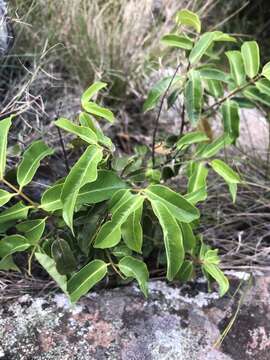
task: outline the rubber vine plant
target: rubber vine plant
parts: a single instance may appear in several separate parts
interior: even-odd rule
[[[233,48],[239,47],[236,39],[219,31],[201,33],[201,24],[197,15],[187,10],[182,10],[177,14],[174,32],[162,38],[162,43],[170,47],[170,56],[184,51],[185,61],[177,66],[174,75],[161,80],[149,93],[144,106],[146,112],[158,105],[158,112],[154,129],[152,146],[144,145],[135,147],[133,156],[117,156],[112,140],[105,135],[99,125],[101,119],[113,123],[115,118],[111,111],[97,104],[96,99],[99,93],[107,84],[98,81],[87,89],[81,98],[82,111],[74,122],[61,118],[55,121],[55,126],[75,137],[79,143],[81,156],[76,160],[67,175],[48,187],[39,199],[29,198],[28,187],[45,157],[49,157],[55,152],[41,140],[33,142],[24,152],[16,167],[16,179],[10,180],[8,176],[11,162],[7,161],[8,135],[13,116],[0,121],[0,270],[19,270],[16,260],[17,253],[24,252],[28,257],[28,271],[30,275],[33,261],[38,262],[54,280],[71,301],[75,302],[95,285],[104,279],[115,276],[122,282],[136,279],[142,292],[147,296],[149,276],[149,269],[165,275],[169,281],[189,281],[202,272],[210,283],[217,281],[222,296],[229,290],[229,282],[219,267],[220,261],[217,249],[211,249],[204,241],[198,230],[200,219],[198,204],[207,199],[207,178],[210,171],[217,173],[228,185],[234,202],[236,198],[237,186],[241,181],[238,173],[218,157],[221,150],[235,142],[239,134],[240,107],[255,107],[259,103],[270,106],[270,63],[266,64],[260,73],[259,47],[255,41],[244,42],[239,50],[231,50],[225,53],[228,63],[228,72],[223,59],[219,58],[220,50],[215,46],[228,41]],[[173,106],[178,101],[182,104],[180,134],[158,143],[159,119],[163,105]],[[212,137],[210,121],[219,112],[225,129],[220,137]],[[186,190],[183,194],[167,185],[169,179],[176,176],[188,178]]]

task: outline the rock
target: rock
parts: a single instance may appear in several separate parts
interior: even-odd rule
[[[6,3],[4,0],[0,0],[0,56],[3,55],[8,52],[8,51],[11,47],[13,43],[14,37],[12,26],[10,21],[7,15],[7,8]]]
[[[238,295],[231,297],[220,298],[216,292],[207,293],[206,285],[202,280],[196,284],[179,287],[171,286],[159,281],[150,281],[150,294],[148,299],[144,298],[135,285],[92,293],[85,297],[76,305],[72,307],[64,295],[58,294],[43,298],[26,295],[11,303],[3,303],[0,309],[0,353],[8,360],[48,360],[83,359],[138,360],[247,360],[251,359],[262,360],[269,360],[270,342],[270,298],[269,294],[270,276],[256,278],[254,284],[250,287],[250,280],[244,282]],[[213,347],[236,313],[236,319],[220,348]],[[240,281],[231,273],[231,293],[233,294]]]

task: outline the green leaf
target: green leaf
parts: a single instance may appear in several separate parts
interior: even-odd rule
[[[212,32],[207,32],[203,34],[196,43],[191,52],[189,56],[189,60],[192,65],[193,65],[199,62],[203,55],[205,55],[209,47],[210,47],[213,42],[215,38],[215,34]]]
[[[64,220],[73,232],[73,216],[76,203],[79,191],[85,184],[95,181],[97,178],[97,167],[103,156],[101,148],[93,145],[90,145],[72,168],[65,181],[63,187],[61,195],[61,200],[63,204],[63,216]]]
[[[93,131],[89,128],[84,126],[80,126],[75,124],[68,120],[63,118],[61,118],[54,122],[56,126],[77,136],[84,141],[90,144],[97,144],[97,137],[94,131]]]
[[[182,232],[183,242],[184,248],[186,252],[190,252],[195,248],[196,244],[196,238],[190,225],[190,224],[178,222]]]
[[[123,239],[126,245],[132,250],[136,252],[141,253],[143,238],[143,233],[141,224],[142,210],[143,210],[142,206],[141,206],[132,213],[122,225],[121,230]]]
[[[12,117],[10,117],[0,121],[0,135],[1,133],[0,140],[0,180],[2,180],[4,176],[5,169],[6,163],[7,140],[9,130],[11,126],[11,121]]]
[[[199,69],[200,76],[202,79],[211,80],[217,80],[226,83],[228,82],[228,74],[218,69],[209,67],[204,67]]]
[[[225,53],[229,61],[230,66],[230,70],[232,77],[238,87],[244,84],[246,80],[246,76],[244,64],[242,55],[240,51],[232,50],[234,51],[229,51]]]
[[[69,245],[65,240],[61,239],[58,239],[53,242],[51,249],[52,256],[56,264],[56,268],[58,272],[62,275],[68,274],[76,270],[76,260]]]
[[[202,187],[197,190],[193,192],[189,193],[184,196],[184,198],[192,204],[195,205],[199,202],[206,200],[207,196],[207,191],[206,187]]]
[[[120,244],[113,248],[112,253],[113,255],[119,259],[120,259],[126,256],[131,256],[133,251],[124,244]]]
[[[0,207],[4,205],[9,202],[9,200],[16,194],[12,194],[4,190],[0,189]]]
[[[109,199],[120,189],[126,189],[127,185],[124,181],[119,178],[115,172],[106,170],[99,170],[97,179],[93,182],[85,185],[81,188],[77,200],[77,204],[93,204],[104,201]]]
[[[101,260],[93,260],[85,266],[78,272],[74,274],[68,282],[67,285],[68,292],[70,295],[71,302],[74,303],[79,300],[81,296],[85,295],[91,288],[104,278],[107,273],[107,268],[108,264]]]
[[[215,80],[205,80],[205,83],[207,91],[215,98],[217,99],[223,97],[224,93],[224,89],[222,84],[221,81]]]
[[[263,79],[258,81],[255,83],[256,88],[262,93],[270,97],[270,81],[267,79]]]
[[[229,134],[225,134],[223,135],[212,142],[213,143],[207,144],[205,145],[200,148],[195,155],[195,157],[200,158],[209,158],[214,156],[221,150],[225,148],[225,147],[233,142],[233,140]]]
[[[221,42],[237,42],[236,38],[233,37],[228,34],[224,33],[220,31],[214,31],[215,37],[214,41]]]
[[[244,42],[241,48],[241,52],[244,63],[245,71],[248,77],[251,78],[255,77],[258,74],[260,65],[260,54],[259,47],[256,41],[246,41],[248,42]]]
[[[185,101],[188,118],[191,123],[195,124],[199,121],[201,114],[202,107],[203,91],[202,83],[200,77],[200,73],[194,70],[189,73],[189,79],[186,84],[185,89]]]
[[[176,23],[179,25],[184,25],[189,26],[193,28],[199,33],[201,32],[201,23],[198,15],[195,13],[187,9],[183,9],[183,10],[178,11],[176,15]]]
[[[244,97],[232,97],[232,100],[238,104],[240,108],[246,108],[251,109],[255,107],[254,102],[253,102],[249,100]]]
[[[8,256],[1,260],[0,261],[0,270],[3,271],[15,271],[20,272],[20,270],[16,264],[15,264],[13,259],[12,256]]]
[[[177,83],[181,78],[180,76],[176,76],[173,80],[173,76],[169,76],[164,78],[156,83],[152,89],[151,89],[145,102],[144,101],[143,110],[144,112],[148,111],[154,108],[157,104],[160,98],[167,90],[171,82],[171,87]]]
[[[166,251],[167,265],[167,275],[168,280],[172,281],[179,270],[184,260],[184,255],[185,255],[182,236],[181,230],[177,222],[167,206],[163,202],[159,201],[153,201],[152,199],[151,204],[154,212],[159,221],[162,228],[164,238],[164,242]]]
[[[191,132],[183,136],[177,141],[176,145],[177,149],[182,150],[188,145],[192,145],[193,144],[202,142],[209,141],[209,139],[207,135],[203,132],[197,131],[195,132]]]
[[[182,265],[179,271],[176,275],[175,279],[180,281],[184,283],[184,282],[188,282],[188,281],[192,280],[193,275],[194,271],[194,267],[192,261],[189,260],[185,260]]]
[[[244,91],[244,96],[253,101],[261,103],[269,107],[270,107],[270,96],[266,95],[265,93],[261,93],[255,86],[250,86],[245,90]]]
[[[189,179],[188,186],[188,193],[193,193],[197,191],[202,188],[204,188],[206,193],[207,186],[206,181],[208,174],[208,169],[203,162],[199,162],[201,163],[196,163],[194,164],[194,168],[191,175]]]
[[[216,159],[216,160],[211,161],[211,163],[210,163],[214,171],[220,175],[227,183],[234,183],[236,184],[241,182],[241,180],[238,174],[229,166],[224,162],[221,160]]]
[[[188,223],[198,219],[200,215],[198,209],[188,202],[184,197],[165,186],[161,185],[150,185],[145,191],[146,196],[151,202],[158,201],[164,204],[168,209],[173,216],[181,222],[185,222]]]
[[[97,93],[102,89],[108,86],[107,85],[107,84],[103,82],[96,82],[90,86],[83,94],[81,99],[82,107],[85,108],[85,106],[89,101],[89,100],[93,98],[93,96]]]
[[[42,219],[29,220],[21,223],[16,226],[17,230],[23,233],[31,245],[35,245],[38,243],[42,236],[45,229],[45,226],[46,218]]]
[[[223,296],[229,289],[229,282],[227,278],[223,273],[215,264],[211,264],[205,263],[202,267],[205,272],[211,275],[212,278],[217,281],[217,282],[219,286],[219,290],[220,296]]]
[[[63,188],[63,184],[57,184],[47,189],[43,194],[41,199],[41,203],[40,208],[48,212],[52,212],[63,208],[63,205],[61,199],[61,193]]]
[[[84,109],[89,113],[102,118],[105,119],[111,123],[113,123],[115,119],[113,114],[110,110],[100,106],[93,102],[89,102],[85,104],[84,105]]]
[[[56,265],[54,260],[45,254],[36,251],[35,256],[37,260],[40,264],[57,284],[63,292],[67,294],[67,280],[66,276],[62,275],[59,274],[56,268]]]
[[[162,37],[164,38],[161,39],[161,43],[165,45],[175,47],[184,49],[188,50],[192,49],[193,45],[193,41],[185,36],[181,36],[176,34],[169,34]]]
[[[48,156],[53,154],[54,151],[47,146],[41,139],[40,141],[36,141],[29,146],[24,153],[22,160],[18,167],[17,174],[17,180],[19,185],[21,189],[30,182],[33,178],[37,170],[40,165],[41,160]]]
[[[149,273],[146,264],[142,261],[130,256],[123,257],[120,261],[118,265],[120,270],[125,276],[135,278],[137,281],[143,294],[144,294],[146,298],[148,294],[148,289]]]
[[[4,258],[18,252],[22,252],[29,248],[31,245],[26,238],[20,235],[9,235],[11,236],[7,236],[0,240],[0,258]]]
[[[0,224],[3,224],[9,222],[18,220],[25,219],[27,218],[28,212],[31,207],[32,206],[26,206],[22,203],[24,202],[20,202],[5,210],[0,213]]]
[[[239,107],[237,103],[228,99],[222,104],[221,110],[223,121],[224,132],[229,134],[230,136],[234,141],[239,137],[240,125]]]
[[[108,248],[116,246],[120,242],[121,236],[121,227],[123,224],[132,213],[142,206],[144,201],[144,197],[139,194],[135,195],[130,195],[129,190],[126,190],[126,193],[123,193],[120,199],[114,206],[111,211],[113,215],[111,220],[103,225],[100,230],[97,236],[94,246],[96,248]]]
[[[265,64],[262,70],[262,75],[269,80],[270,80],[270,62],[266,63],[268,64]]]

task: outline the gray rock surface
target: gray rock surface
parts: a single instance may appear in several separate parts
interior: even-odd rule
[[[200,282],[193,286],[174,287],[158,281],[150,283],[150,295],[147,300],[142,296],[135,285],[115,289],[92,292],[75,306],[71,307],[63,294],[50,295],[46,298],[23,296],[15,302],[3,303],[0,309],[0,359],[63,360],[67,359],[154,360],[247,360],[251,359],[262,360],[269,360],[270,346],[270,276],[256,278],[255,283],[250,287],[250,281],[243,284],[238,294],[233,297],[219,298],[216,292],[206,293],[206,283]],[[214,346],[221,334],[236,314],[236,319],[220,348]],[[232,280],[231,295],[238,286],[239,280]]]

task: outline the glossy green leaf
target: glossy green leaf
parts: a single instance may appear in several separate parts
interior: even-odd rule
[[[46,271],[57,284],[63,292],[67,294],[67,279],[65,275],[63,275],[59,274],[56,268],[56,265],[54,260],[47,255],[36,251],[35,256],[37,260],[40,264]]]
[[[144,191],[147,197],[151,202],[158,201],[164,204],[168,209],[173,216],[181,222],[185,222],[188,223],[198,219],[200,215],[198,209],[191,204],[181,195],[177,193],[165,186],[161,185],[151,185]]]
[[[228,82],[228,74],[218,69],[210,67],[203,67],[199,69],[200,76],[202,79],[211,80],[217,80],[226,83]]]
[[[270,96],[266,95],[266,94],[261,92],[254,86],[250,86],[243,92],[246,97],[252,101],[258,102],[269,107],[270,107]]]
[[[54,151],[47,146],[42,140],[38,140],[40,141],[36,141],[29,146],[24,153],[22,160],[18,167],[17,174],[17,180],[21,190],[25,185],[31,182],[39,166],[41,161],[46,157],[53,154]]]
[[[20,270],[16,264],[15,264],[13,259],[12,256],[8,256],[0,260],[0,271],[15,271],[20,272]]]
[[[191,260],[185,260],[182,265],[179,271],[176,275],[175,279],[180,281],[184,283],[184,282],[188,282],[188,281],[192,280],[193,275],[194,271],[194,266]]]
[[[196,244],[196,238],[193,232],[191,225],[187,223],[183,223],[179,222],[179,226],[180,226],[182,232],[183,242],[184,248],[186,252],[190,252],[195,248]]]
[[[167,275],[168,280],[173,280],[173,279],[179,270],[184,260],[184,255],[185,255],[182,236],[181,230],[177,222],[167,206],[161,201],[152,200],[151,203],[154,212],[160,223],[163,233],[167,262]]]
[[[199,62],[203,55],[205,55],[209,47],[210,47],[213,42],[215,38],[215,34],[212,32],[206,32],[198,40],[190,53],[189,58],[190,63],[193,65]]]
[[[236,183],[236,184],[241,182],[241,180],[238,174],[229,166],[223,161],[218,159],[211,161],[211,163],[210,163],[214,171],[220,175],[226,182],[231,183]]]
[[[264,65],[262,71],[262,75],[269,80],[270,80],[270,62],[268,62],[268,63]]]
[[[112,253],[113,255],[119,259],[120,259],[126,256],[131,256],[133,251],[124,244],[118,244],[117,246],[113,248]]]
[[[204,186],[197,190],[192,192],[185,195],[184,198],[192,204],[195,205],[199,202],[206,200],[207,196],[207,188]]]
[[[68,243],[63,239],[59,238],[53,242],[51,249],[52,256],[56,264],[56,268],[58,272],[62,275],[68,274],[76,270],[76,260]]]
[[[127,257],[122,258],[119,263],[118,265],[120,270],[124,275],[128,277],[135,278],[137,281],[143,294],[144,294],[146,298],[148,294],[148,289],[149,273],[146,264],[142,261],[130,256],[125,256]]]
[[[223,122],[224,132],[229,134],[231,138],[235,141],[239,136],[240,128],[240,124],[239,107],[237,103],[231,100],[227,99],[222,105],[221,110]]]
[[[209,93],[211,95],[215,98],[217,99],[223,97],[224,95],[224,88],[221,82],[222,81],[214,80],[205,80],[205,85],[206,89]]]
[[[198,131],[194,132],[191,132],[186,134],[179,139],[176,144],[177,149],[181,150],[187,146],[187,145],[191,145],[197,143],[208,141],[209,141],[209,139],[207,135],[203,132]]]
[[[256,41],[246,41],[248,42],[244,42],[241,48],[241,52],[244,63],[245,71],[248,77],[251,78],[255,77],[258,74],[260,65],[260,54],[259,47]]]
[[[52,212],[63,208],[63,205],[61,199],[61,193],[63,188],[63,184],[57,184],[47,189],[43,194],[41,199],[41,203],[40,208],[48,212]]]
[[[202,188],[205,188],[205,192],[207,188],[206,180],[208,175],[208,169],[203,162],[199,162],[201,163],[195,163],[193,171],[190,177],[189,176],[188,189],[188,193],[192,193],[197,191]]]
[[[195,13],[187,9],[183,9],[183,10],[178,11],[176,15],[176,22],[178,25],[182,25],[189,26],[196,30],[196,32],[200,33],[201,31],[201,23],[198,15]]]
[[[230,145],[233,141],[233,140],[229,134],[225,134],[215,140],[211,143],[203,146],[199,149],[195,156],[198,158],[209,158],[215,156],[219,151],[223,149],[228,145]]]
[[[166,92],[170,84],[171,84],[172,88],[181,78],[180,76],[176,76],[173,80],[173,76],[169,76],[164,78],[156,83],[152,89],[151,89],[145,102],[144,101],[143,110],[144,112],[148,111],[154,108],[157,104],[162,95]]]
[[[66,223],[70,228],[73,232],[73,216],[76,203],[79,191],[85,184],[95,181],[97,178],[97,167],[103,156],[101,148],[93,145],[90,145],[72,168],[65,181],[63,187],[61,195],[61,200],[63,204],[63,217]]]
[[[0,207],[4,205],[9,202],[9,200],[15,195],[4,190],[0,189]]]
[[[68,292],[70,296],[71,302],[74,303],[82,296],[86,294],[89,290],[106,276],[107,272],[107,268],[108,264],[101,260],[93,260],[85,266],[78,272],[74,274],[68,282],[67,285]]]
[[[186,109],[189,121],[193,124],[195,124],[199,121],[201,114],[202,107],[203,91],[202,83],[201,81],[200,74],[198,71],[192,70],[189,75],[189,79],[186,84],[185,89],[185,99]]]
[[[235,102],[237,103],[240,108],[246,108],[251,109],[255,107],[254,102],[253,102],[248,99],[244,97],[232,97],[231,99]]]
[[[30,244],[31,242],[31,245],[34,245],[38,243],[42,236],[45,229],[45,226],[46,218],[42,219],[28,220],[17,225],[16,227],[18,231],[22,232],[27,239]]]
[[[225,294],[229,289],[229,282],[227,278],[219,268],[215,264],[211,264],[205,263],[202,267],[205,272],[211,275],[212,278],[217,281],[217,282],[219,286],[219,290],[220,296],[224,296]]]
[[[62,118],[61,118],[54,122],[56,126],[77,136],[84,141],[90,144],[97,144],[97,137],[94,131],[87,127],[77,125],[66,119]]]
[[[230,70],[232,77],[235,82],[237,86],[241,86],[246,80],[246,76],[244,64],[242,55],[240,51],[232,50],[234,51],[229,51],[225,53],[229,61],[230,66]]]
[[[233,204],[234,203],[236,202],[237,190],[237,183],[228,183],[229,190],[232,197]]]
[[[270,97],[270,80],[266,79],[262,79],[258,81],[255,84],[256,88],[262,93]]]
[[[141,224],[142,210],[142,206],[141,206],[132,213],[122,225],[121,230],[122,236],[125,243],[130,249],[136,252],[141,253],[143,238],[143,233]]]
[[[89,113],[102,118],[105,119],[111,123],[113,123],[115,119],[114,116],[114,115],[110,110],[100,106],[93,102],[89,102],[85,104],[84,105],[84,109]]]
[[[220,31],[215,31],[214,34],[215,34],[215,38],[214,40],[218,42],[237,42],[236,38],[228,34],[224,33]]]
[[[93,182],[85,185],[80,189],[77,200],[77,204],[92,204],[104,201],[109,199],[120,189],[126,189],[127,185],[124,181],[119,178],[115,172],[106,170],[99,170],[97,179]]]
[[[81,100],[83,109],[85,106],[93,97],[96,94],[102,89],[108,86],[107,85],[107,84],[103,82],[99,82],[99,81],[91,85],[83,94]]]
[[[31,207],[30,206],[26,206],[22,203],[24,202],[20,202],[5,210],[0,213],[0,224],[8,223],[8,222],[25,219],[27,218],[28,212]]]
[[[185,36],[183,36],[175,34],[169,34],[162,37],[164,38],[161,39],[161,43],[168,46],[180,48],[188,50],[192,49],[193,45],[193,41]]]
[[[22,252],[29,248],[31,245],[26,238],[20,235],[9,235],[11,236],[7,236],[0,240],[0,258],[4,258],[18,252]]]
[[[103,225],[100,230],[97,236],[94,246],[96,248],[108,248],[116,246],[119,242],[121,238],[121,227],[123,224],[132,213],[142,206],[144,201],[144,197],[138,194],[136,195],[131,195],[127,197],[124,193],[122,197],[123,198],[118,201],[119,205],[116,204],[113,208],[112,213],[112,219],[108,222]],[[129,192],[127,189],[126,193],[128,194]]]
[[[11,126],[11,117],[5,119],[0,121],[0,135],[1,133],[0,140],[0,180],[2,180],[4,176],[6,164],[6,159],[7,143],[7,139],[9,130]]]

